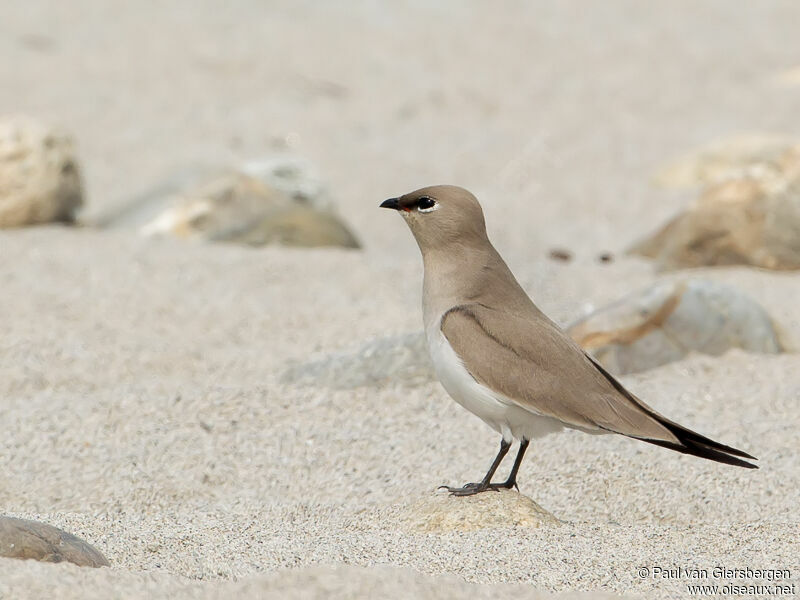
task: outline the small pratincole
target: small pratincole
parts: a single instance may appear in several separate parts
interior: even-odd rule
[[[398,211],[408,224],[421,250],[424,265],[423,316],[429,352],[436,375],[452,398],[502,435],[499,452],[482,481],[458,487],[442,486],[458,497],[515,486],[517,474],[530,440],[567,427],[591,433],[616,433],[681,452],[723,463],[749,468],[758,468],[742,458],[755,460],[754,456],[712,440],[667,419],[633,395],[534,305],[487,237],[482,209],[476,198],[466,190],[453,186],[432,186],[384,201],[380,206]],[[515,439],[520,441],[519,449],[507,481],[493,484],[492,477]]]

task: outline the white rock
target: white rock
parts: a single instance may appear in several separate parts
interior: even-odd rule
[[[680,359],[693,351],[717,356],[732,348],[740,348],[750,352],[779,353],[782,349],[771,320],[762,307],[734,288],[703,279],[665,282],[627,296],[580,319],[568,327],[568,333],[582,346],[589,351],[610,371],[617,374],[639,372]]]
[[[0,227],[7,228],[53,222],[73,222],[76,210],[82,205],[83,199],[80,171],[71,136],[52,128],[33,118],[24,116],[8,116],[0,118]]]
[[[361,245],[354,235],[334,212],[318,178],[310,174],[302,160],[277,159],[247,163],[236,169],[190,169],[174,175],[151,191],[136,198],[98,220],[98,226],[135,229],[145,236],[166,236],[209,241],[221,241],[257,246],[269,244],[309,247],[330,246],[357,248]]]

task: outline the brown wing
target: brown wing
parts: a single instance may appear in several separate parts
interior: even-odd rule
[[[566,334],[536,309],[525,315],[500,311],[479,303],[471,303],[454,307],[443,316],[441,326],[442,332],[467,369],[477,381],[531,412],[554,417],[578,428],[608,430],[685,453],[720,462],[750,468],[758,467],[735,457],[755,458],[745,452],[716,442],[663,417],[632,394],[590,357]]]
[[[482,384],[510,399],[522,407],[535,413],[554,417],[570,425],[587,429],[603,429],[634,437],[678,443],[678,439],[654,417],[656,413],[630,396],[620,393],[577,345],[550,320],[537,314],[527,318],[493,309],[480,304],[472,303],[455,307],[444,315],[441,325],[442,332],[474,378]]]

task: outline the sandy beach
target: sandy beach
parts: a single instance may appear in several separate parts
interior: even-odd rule
[[[263,597],[545,597],[563,593],[656,598],[689,598],[688,577],[656,577],[654,568],[788,569],[800,588],[800,469],[797,462],[800,395],[800,359],[796,353],[700,355],[621,379],[634,393],[677,422],[758,456],[760,469],[754,472],[700,460],[616,436],[561,433],[533,444],[519,477],[520,490],[560,522],[428,531],[415,524],[418,507],[450,500],[435,488],[480,478],[499,443],[494,432],[451,400],[437,382],[414,385],[390,377],[379,385],[346,389],[287,383],[285,368],[421,328],[419,251],[401,218],[376,208],[382,200],[431,183],[455,183],[473,190],[483,203],[490,235],[525,289],[544,311],[561,324],[653,282],[686,276],[686,272],[660,273],[646,260],[625,255],[625,249],[690,203],[694,192],[657,189],[650,179],[662,164],[712,141],[752,131],[800,139],[800,86],[776,85],[777,75],[800,64],[800,4],[775,0],[732,9],[727,2],[505,2],[500,5],[349,2],[330,7],[308,2],[193,2],[113,4],[90,0],[61,3],[38,0],[0,8],[0,114],[29,113],[67,128],[76,137],[87,194],[82,227],[49,226],[0,231],[0,514],[48,522],[88,541],[107,557],[112,567],[97,569],[0,559],[0,598]],[[277,154],[299,155],[317,165],[339,214],[364,244],[362,250],[259,248],[142,238],[134,232],[95,229],[90,224],[183,167],[230,164]],[[718,266],[690,272],[740,289],[767,309],[788,349],[800,350],[800,273]],[[572,252],[570,263],[547,258],[554,246]],[[752,583],[745,577],[723,577],[707,583]]]

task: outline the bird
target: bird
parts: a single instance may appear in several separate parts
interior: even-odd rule
[[[752,455],[708,438],[664,417],[633,394],[534,304],[488,238],[483,211],[476,197],[464,188],[450,185],[435,185],[382,201],[380,207],[397,211],[404,218],[419,247],[424,264],[422,310],[427,346],[435,375],[451,397],[501,435],[500,449],[483,479],[459,487],[441,486],[455,496],[468,496],[491,490],[516,488],[519,469],[530,441],[569,428],[589,433],[615,433],[697,457],[747,468],[759,468],[743,459],[758,460]],[[519,441],[519,449],[507,479],[499,483],[491,480],[515,440]]]

